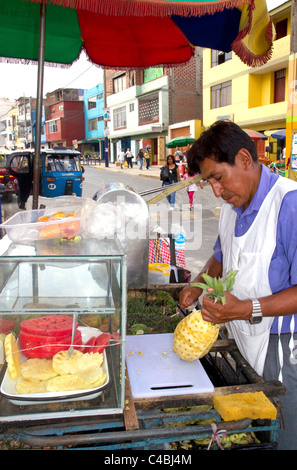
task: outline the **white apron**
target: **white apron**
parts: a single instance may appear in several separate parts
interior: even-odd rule
[[[279,212],[284,195],[289,191],[297,189],[296,182],[280,177],[267,195],[253,223],[246,233],[240,237],[234,237],[235,222],[237,215],[230,205],[226,203],[222,207],[219,225],[219,232],[223,257],[223,273],[224,277],[231,268],[238,271],[232,293],[241,300],[265,297],[272,294],[268,274],[271,259],[276,246],[277,224]],[[249,321],[237,320],[225,323],[230,336],[235,340],[241,353],[258,374],[262,376],[268,347],[270,331],[274,317],[265,317],[258,325],[251,325]],[[279,324],[281,327],[282,317],[279,317]]]

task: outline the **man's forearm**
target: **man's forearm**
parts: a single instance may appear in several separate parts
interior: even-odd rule
[[[222,274],[222,264],[218,261],[216,259],[213,255],[207,262],[203,268],[200,272],[191,283],[198,282],[204,282],[202,276],[203,273],[208,272],[208,274],[212,277],[220,277]]]

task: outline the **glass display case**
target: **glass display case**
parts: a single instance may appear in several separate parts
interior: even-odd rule
[[[39,240],[26,245],[11,242],[0,258],[0,340],[1,351],[0,422],[16,422],[30,420],[40,420],[84,416],[92,416],[123,413],[124,407],[124,396],[127,277],[126,256],[118,239],[81,239],[76,240]],[[71,344],[75,352],[67,354]]]

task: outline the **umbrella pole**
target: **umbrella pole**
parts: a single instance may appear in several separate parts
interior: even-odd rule
[[[40,29],[39,46],[38,69],[37,95],[36,112],[36,122],[35,145],[35,151],[33,163],[33,199],[32,208],[37,210],[38,206],[39,185],[40,161],[41,137],[42,113],[43,89],[44,63],[45,37],[46,17],[46,3],[42,2],[40,6]]]

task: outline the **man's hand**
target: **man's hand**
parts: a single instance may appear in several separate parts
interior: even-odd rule
[[[202,292],[202,289],[190,285],[182,289],[179,295],[179,304],[182,309],[189,307],[191,305],[198,299]]]
[[[252,304],[251,300],[240,300],[232,294],[225,292],[226,300],[226,304],[224,305],[219,302],[215,302],[206,295],[203,299],[203,307],[201,311],[203,319],[210,322],[215,324],[228,322],[234,320],[249,320],[252,313]]]

